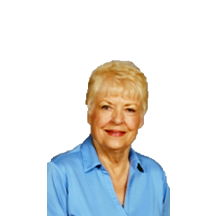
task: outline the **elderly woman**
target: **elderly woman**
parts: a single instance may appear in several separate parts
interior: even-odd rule
[[[148,105],[148,97],[147,82],[143,73],[132,62],[122,61],[112,61],[98,67],[92,74],[89,81],[86,102],[88,109],[88,122],[91,127],[91,134],[83,143],[70,151],[54,157],[48,164],[48,183],[47,187],[48,191],[47,201],[48,207],[48,216],[166,216],[170,215],[170,201],[169,188],[166,181],[165,173],[159,164],[153,160],[134,151],[130,146],[135,139],[139,128],[143,127],[144,118]]]

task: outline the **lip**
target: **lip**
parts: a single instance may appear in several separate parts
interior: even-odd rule
[[[123,136],[126,132],[118,130],[105,130],[109,135],[115,137],[119,137]]]

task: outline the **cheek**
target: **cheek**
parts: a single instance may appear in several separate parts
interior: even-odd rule
[[[125,121],[129,130],[138,130],[140,123],[140,118],[138,117],[127,117]]]
[[[96,126],[97,124],[97,127],[102,128],[107,125],[110,121],[110,117],[107,115],[108,116],[104,115],[97,114],[93,117],[95,118],[94,121]]]

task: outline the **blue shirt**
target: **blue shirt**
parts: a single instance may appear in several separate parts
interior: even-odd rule
[[[48,193],[47,198],[48,212],[48,216],[170,216],[170,191],[166,181],[165,173],[159,164],[153,160],[137,153],[131,148],[129,155],[130,164],[128,181],[126,190],[124,208],[120,203],[115,192],[110,176],[100,161],[92,142],[91,134],[83,143],[72,150],[54,157],[48,164],[47,189]]]

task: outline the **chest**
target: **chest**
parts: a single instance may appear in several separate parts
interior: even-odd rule
[[[74,175],[71,181],[68,181],[68,216],[90,216],[99,215],[108,216],[112,215],[127,216],[141,216],[145,213],[146,216],[159,216],[161,212],[161,205],[158,201],[160,201],[162,196],[162,191],[150,182],[151,178],[146,178],[146,176],[137,172],[128,177],[128,181],[126,177],[118,179],[113,179],[109,174],[99,170],[96,172],[92,172],[86,173],[83,177],[81,182],[79,177]],[[122,204],[125,204],[123,209]]]
[[[112,183],[117,197],[121,205],[124,205],[125,198],[127,187],[127,180],[128,180],[127,176],[122,176],[124,177],[117,179],[119,178],[110,178],[112,179]]]

